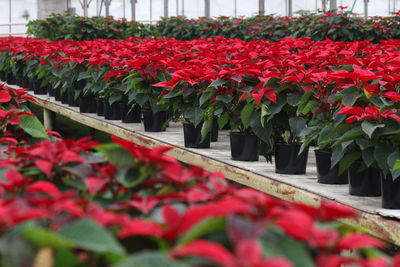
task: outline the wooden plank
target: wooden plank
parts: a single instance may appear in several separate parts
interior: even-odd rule
[[[368,232],[384,240],[400,245],[400,210],[393,210],[381,209],[381,197],[360,197],[350,196],[348,192],[348,185],[325,185],[317,183],[314,153],[310,150],[308,167],[306,175],[283,175],[274,173],[274,165],[261,158],[259,162],[244,162],[232,161],[230,158],[229,131],[220,131],[218,142],[211,144],[211,149],[188,149],[183,147],[183,133],[182,126],[178,123],[171,123],[166,132],[156,133],[143,132],[143,125],[139,123],[123,123],[119,121],[105,121],[103,117],[92,114],[79,114],[79,108],[67,106],[55,101],[53,97],[30,94],[37,100],[40,106],[47,109],[93,128],[97,129],[151,148],[162,145],[171,145],[175,147],[168,154],[183,162],[199,165],[210,171],[222,171],[228,179],[285,200],[295,201],[315,206],[319,205],[322,200],[330,199],[356,208],[360,213],[359,218],[342,220],[344,222],[351,225],[364,227]]]

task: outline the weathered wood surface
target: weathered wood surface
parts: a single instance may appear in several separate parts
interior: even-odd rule
[[[400,210],[393,210],[381,209],[381,197],[360,197],[350,196],[348,192],[348,185],[326,185],[317,183],[317,179],[314,152],[310,149],[306,175],[283,175],[274,173],[274,164],[268,163],[261,157],[259,162],[247,162],[231,161],[230,156],[229,131],[220,131],[218,142],[211,144],[211,149],[192,149],[184,148],[182,124],[172,122],[165,132],[157,133],[144,132],[143,124],[137,123],[123,123],[119,121],[108,121],[94,114],[79,114],[79,108],[68,106],[55,101],[53,97],[32,94],[43,108],[47,109],[88,126],[146,146],[150,148],[161,145],[171,145],[175,147],[169,154],[184,162],[199,165],[210,171],[222,171],[228,179],[264,192],[282,199],[301,202],[312,205],[318,205],[323,199],[330,199],[353,207],[360,211],[360,216],[355,219],[342,220],[349,224],[363,227],[371,234],[400,246]]]

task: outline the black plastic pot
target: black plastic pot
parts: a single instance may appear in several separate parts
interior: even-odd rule
[[[96,112],[98,116],[104,116],[104,98],[100,97],[96,97]]]
[[[382,208],[389,209],[400,209],[400,180],[398,177],[397,179],[393,181],[392,175],[388,173],[387,177],[384,177],[383,173],[381,171],[382,181]]]
[[[54,92],[55,92],[54,96],[56,101],[60,101],[61,99],[60,87],[56,87],[58,88],[54,88]]]
[[[7,81],[6,80],[6,75],[4,71],[0,71],[0,80],[3,82]]]
[[[167,121],[168,113],[168,111],[160,111],[154,114],[153,113],[151,109],[142,109],[144,128],[145,132],[161,132],[163,124]]]
[[[49,96],[50,96],[54,97],[55,95],[55,88],[54,90],[53,86],[49,85],[48,84],[47,89]]]
[[[381,178],[379,170],[371,167],[363,171],[359,171],[361,163],[359,162],[354,162],[348,170],[349,186],[349,191],[351,195],[360,196],[381,196]]]
[[[65,91],[61,93],[60,91],[60,99],[62,104],[68,104],[68,98],[69,100],[68,96],[68,92],[66,91]]]
[[[96,102],[96,100],[94,96],[83,96],[79,97],[79,102],[80,112],[83,113],[96,113],[97,109]]]
[[[211,142],[217,142],[218,140],[218,124],[217,119],[214,119],[212,124],[211,135]]]
[[[22,87],[22,82],[23,78],[22,77],[18,77],[16,80],[16,84],[21,87]]]
[[[307,163],[308,157],[308,146],[299,156],[298,154],[300,150],[301,144],[295,144],[277,143],[275,146],[275,172],[283,174],[305,174],[306,170]]]
[[[104,115],[106,120],[121,120],[121,114],[119,102],[114,102],[114,103],[110,105],[108,101],[106,99],[104,103],[105,110],[104,108]]]
[[[38,95],[46,95],[47,93],[47,86],[41,86],[42,81],[40,80],[35,80],[33,84],[34,84],[33,89],[34,93]]]
[[[11,73],[9,73],[6,77],[6,79],[7,83],[11,85],[15,85],[16,83],[16,77]]]
[[[72,107],[79,107],[79,99],[75,99],[75,92],[72,90],[68,90],[67,94],[68,96],[68,105]]]
[[[140,123],[141,121],[141,108],[137,103],[131,111],[130,109],[132,108],[125,103],[120,103],[120,108],[122,120],[122,122],[127,123]]]
[[[316,163],[318,178],[318,183],[327,184],[347,184],[348,182],[348,174],[346,171],[339,176],[338,173],[338,169],[339,171],[338,165],[335,165],[332,169],[331,166],[331,152],[324,151],[320,150],[315,150]]]
[[[183,123],[184,141],[185,147],[188,148],[210,148],[210,146],[211,136],[209,132],[203,141],[202,143],[201,141],[201,133],[202,123],[201,123],[196,127],[191,123]]]
[[[22,83],[21,87],[26,88],[30,90],[32,90],[32,88],[30,88],[30,83],[29,78],[25,77],[22,78]]]
[[[259,161],[259,143],[260,143],[259,139],[256,135],[249,133],[231,132],[230,137],[231,155],[231,159],[237,161]]]

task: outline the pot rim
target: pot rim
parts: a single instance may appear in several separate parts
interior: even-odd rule
[[[290,144],[283,142],[275,142],[275,145],[286,146],[300,146],[304,143],[290,143]],[[309,147],[308,145],[307,148]]]
[[[253,132],[251,133],[242,132],[238,131],[230,131],[230,135],[236,135],[251,136],[256,136]]]

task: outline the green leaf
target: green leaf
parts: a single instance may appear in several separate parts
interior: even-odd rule
[[[271,114],[267,117],[267,122],[271,120],[274,116],[274,115],[278,114],[287,103],[285,98],[282,97],[278,95],[276,103],[271,103],[270,106],[270,110]]]
[[[304,118],[300,117],[293,117],[289,119],[289,124],[292,132],[294,136],[298,137],[303,129],[306,127],[306,122]]]
[[[117,177],[117,181],[121,183],[124,187],[128,188],[132,188],[140,184],[146,180],[148,176],[146,173],[141,173],[135,169],[128,167],[124,167],[126,168],[121,168],[118,170]]]
[[[242,109],[241,114],[241,119],[244,129],[246,129],[250,123],[255,106],[255,104],[254,102],[250,102],[245,105],[246,106]]]
[[[41,228],[32,226],[26,226],[23,232],[23,235],[24,239],[25,239],[34,245],[38,247],[64,248],[71,248],[76,247],[74,243],[67,240],[61,236],[59,234],[46,229]]]
[[[373,147],[369,147],[369,148],[362,150],[362,158],[365,164],[369,167],[371,166],[375,159],[374,158],[374,149]]]
[[[65,239],[75,243],[77,247],[87,250],[92,251],[99,253],[104,253],[125,254],[125,250],[123,246],[119,244],[112,234],[88,218],[85,218],[74,222],[62,228],[58,233],[60,235],[65,238]]]
[[[114,267],[156,267],[160,266],[165,267],[182,267],[184,266],[180,263],[172,261],[168,255],[168,254],[160,252],[150,251],[143,251],[145,252],[136,253],[132,256],[131,256],[125,261],[124,261],[111,266]]]
[[[124,166],[132,164],[134,160],[133,156],[126,150],[117,144],[111,143],[103,145],[94,147],[94,149],[101,153],[105,158],[109,160],[111,164],[118,166]]]
[[[306,105],[304,107],[300,112],[301,114],[305,115],[309,112],[316,106],[318,105],[318,102],[314,100],[310,101],[308,101]]]
[[[86,73],[87,72],[81,72],[78,77],[77,80],[78,81],[89,78],[91,78],[91,75]]]
[[[47,134],[45,129],[42,124],[36,116],[22,115],[18,117],[20,117],[22,124],[22,129],[27,133],[33,137],[36,138],[46,139],[48,138],[48,134]]]
[[[287,96],[287,103],[292,106],[294,106],[298,104],[299,104],[300,101],[302,97],[302,95],[297,93],[288,93]]]
[[[265,118],[266,116],[271,114],[270,110],[269,110],[267,105],[266,104],[262,104],[261,109],[261,117],[260,119],[262,127],[264,127],[265,122]]]
[[[201,106],[205,103],[214,95],[215,91],[216,90],[212,89],[213,91],[214,92],[208,91],[208,90],[203,93],[200,97],[199,101],[199,105]]]
[[[365,121],[362,122],[361,125],[362,130],[370,137],[368,138],[372,138],[372,135],[374,131],[378,128],[382,128],[386,126],[383,124],[375,124],[365,120]]]
[[[373,144],[371,141],[361,137],[361,138],[356,139],[356,143],[360,148],[362,150],[366,149],[374,145]]]
[[[304,109],[309,108],[307,107],[311,101],[309,101],[309,99],[312,95],[313,93],[309,91],[306,91],[302,96],[298,105],[298,107],[296,113],[298,115],[300,115]],[[311,106],[310,111],[312,108]]]
[[[393,166],[392,170],[391,170],[393,178],[394,179],[396,179],[398,176],[399,178],[400,172],[399,175],[394,176],[393,173],[395,173],[399,171],[400,169],[400,160],[397,160],[395,164]]]
[[[203,220],[198,223],[189,231],[178,239],[177,244],[178,245],[183,245],[188,243],[193,240],[205,235],[221,230],[225,229],[225,220],[224,216],[219,218],[210,218]]]
[[[202,124],[201,133],[201,142],[205,141],[204,140],[207,136],[207,134],[211,132],[212,124],[213,124],[213,120],[211,119],[212,120],[207,120]]]
[[[344,156],[344,152],[345,152],[342,146],[338,146],[333,149],[331,159],[331,167],[335,166],[338,162],[339,163]]]
[[[348,131],[339,138],[338,139],[333,145],[334,146],[336,146],[344,142],[355,139],[357,137],[363,135],[364,132],[363,131],[360,127],[356,127]]]
[[[254,113],[253,115],[252,122],[250,125],[254,133],[259,139],[268,144],[274,143],[273,142],[272,129],[272,125],[269,123],[263,125],[265,126],[262,126],[260,117],[261,117],[259,113]]]
[[[217,79],[211,83],[209,87],[212,87],[216,89],[221,85],[225,84],[227,81],[225,80],[223,80],[219,78]]]
[[[136,89],[136,87],[142,80],[142,78],[135,78],[131,80],[128,87],[127,88],[127,89],[125,93],[129,92],[132,88],[135,89]]]
[[[400,133],[400,124],[396,123],[394,124],[386,125],[386,127],[378,129],[377,131],[378,131],[377,135],[381,136],[394,135],[399,135]]]
[[[229,121],[229,115],[228,113],[224,113],[218,118],[217,122],[218,122],[219,129],[222,129]]]
[[[199,107],[191,107],[183,110],[183,116],[186,120],[190,122],[196,127],[204,120],[204,117],[205,109],[203,109]]]
[[[54,259],[55,261],[55,265],[53,266],[64,267],[82,267],[85,265],[78,259],[77,255],[70,251],[65,249],[57,249],[55,255]]]
[[[345,106],[353,106],[354,104],[362,95],[357,87],[349,87],[347,88],[342,90],[341,94],[343,95],[342,100],[342,104]]]
[[[263,250],[264,257],[272,258],[273,257],[284,257],[288,259],[294,266],[305,267],[314,267],[315,265],[307,246],[299,242],[298,242],[287,236],[279,230],[275,228],[271,228],[260,239]]]
[[[382,100],[381,97],[375,95],[373,96],[369,99],[375,106],[376,106],[380,108],[386,107],[385,106],[385,105]]]
[[[231,102],[233,99],[233,97],[229,95],[217,95],[216,98],[217,101],[219,101],[223,102],[227,104]]]
[[[391,171],[393,180],[394,179],[397,179],[400,175],[400,152],[397,148],[392,154],[390,154],[387,160],[388,165]]]
[[[374,155],[375,159],[375,160],[385,176],[388,173],[389,169],[389,167],[387,163],[387,158],[388,160],[389,155],[393,153],[393,145],[386,143],[381,142],[375,145]]]
[[[360,152],[353,152],[355,153],[348,154],[343,157],[339,164],[339,168],[338,175],[340,175],[350,167],[352,163],[356,161],[356,160],[360,158],[361,154]]]

